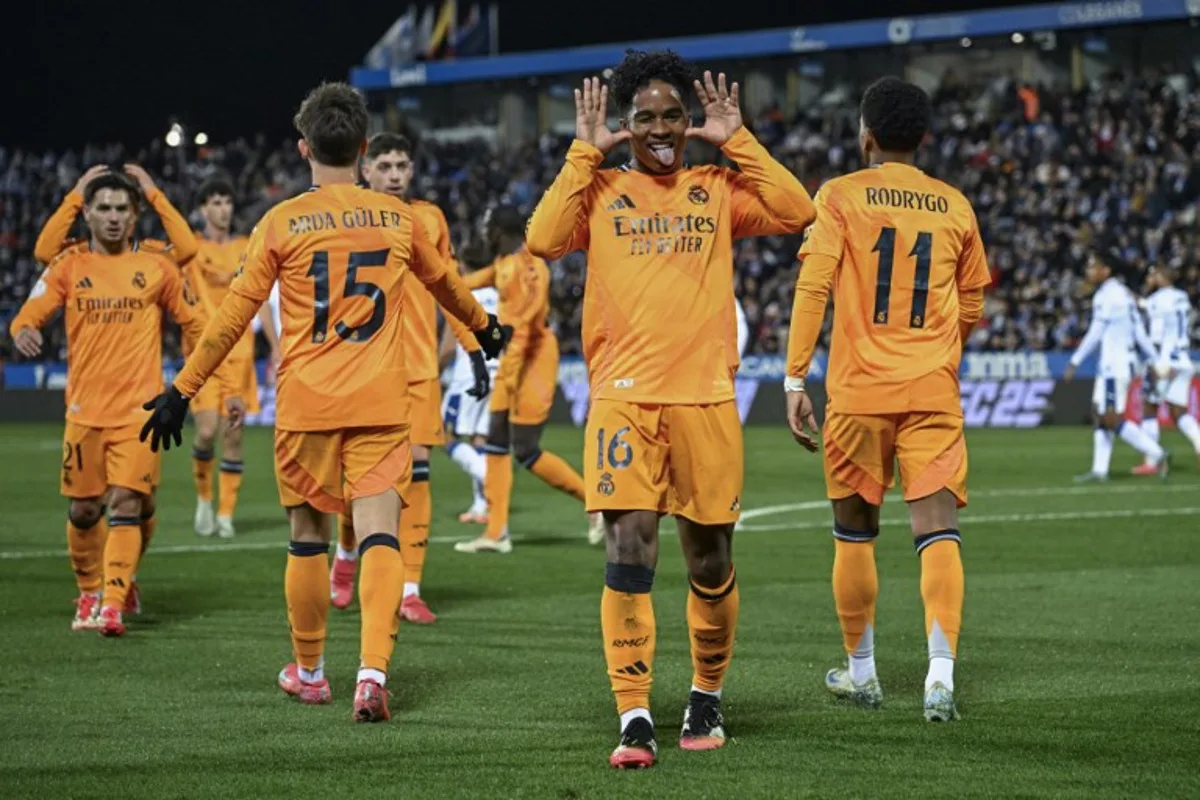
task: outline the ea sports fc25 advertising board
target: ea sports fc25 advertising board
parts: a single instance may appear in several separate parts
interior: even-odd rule
[[[1070,352],[972,352],[965,355],[960,373],[963,414],[967,427],[1025,428],[1048,424],[1084,424],[1090,419],[1095,357],[1084,363],[1071,382],[1061,380],[1069,360]],[[0,418],[6,422],[62,419],[62,391],[66,385],[66,364],[49,362],[6,364],[3,372],[5,392],[0,393]],[[749,356],[744,359],[736,380],[737,402],[743,421],[752,424],[784,424],[785,402],[781,384],[787,367],[783,356]],[[560,365],[558,391],[551,420],[583,425],[589,405],[589,389],[586,368],[581,359],[565,357]],[[259,363],[261,413],[248,419],[248,423],[269,425],[274,423],[274,389],[265,384],[265,362]],[[810,389],[819,408],[824,404],[822,379],[826,358],[817,356],[810,371]],[[1139,421],[1143,410],[1141,380],[1132,381],[1126,416]],[[1193,378],[1189,405],[1193,414],[1200,414],[1200,378]],[[180,364],[171,363],[164,366],[164,380],[172,380]],[[1170,423],[1165,405],[1160,407],[1160,421]],[[1192,353],[1193,363],[1200,364],[1200,351]]]

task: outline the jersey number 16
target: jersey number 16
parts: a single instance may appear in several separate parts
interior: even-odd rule
[[[909,328],[924,328],[932,255],[932,232],[919,232],[908,257],[916,259],[909,324]],[[885,227],[881,231],[872,252],[879,252],[873,320],[875,324],[884,325],[888,324],[890,295],[895,254],[896,228]]]

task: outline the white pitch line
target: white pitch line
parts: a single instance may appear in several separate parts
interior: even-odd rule
[[[1094,519],[1183,516],[1200,515],[1200,506],[1161,508],[1058,512],[1043,512],[966,516],[960,517],[959,522],[963,526],[1004,523],[1054,521],[1072,521]],[[831,520],[823,520],[744,526],[738,530],[744,532],[764,532],[788,530],[803,530],[831,528]],[[906,525],[910,522],[906,516],[880,519],[880,525]]]
[[[1200,515],[1200,506],[1189,507],[1022,513],[966,516],[959,519],[962,525],[977,525],[1022,522],[1071,521],[1090,519],[1185,516]],[[285,541],[257,541],[184,545],[167,545],[153,547],[155,556],[163,555],[270,550],[284,550]],[[762,532],[825,529],[831,526],[830,519],[797,521],[760,525],[739,525],[738,532]],[[822,500],[750,509],[743,513],[743,519],[753,518],[795,510],[813,510],[827,507],[828,501]],[[19,550],[15,551],[0,551],[0,561],[67,557],[67,550]],[[513,535],[514,542],[529,539],[581,539],[585,536],[529,536]],[[430,539],[431,544],[446,544],[464,540],[466,536],[435,536]],[[903,517],[881,518],[881,525],[905,525],[910,521]],[[1051,494],[1040,490],[1030,490],[1032,494]],[[1079,493],[1065,488],[1062,493]],[[674,528],[668,527],[664,532],[671,533]],[[280,526],[279,531],[287,530],[284,526]]]

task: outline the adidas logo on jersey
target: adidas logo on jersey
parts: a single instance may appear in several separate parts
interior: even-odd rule
[[[622,194],[611,204],[606,207],[606,210],[610,212],[636,208],[636,206],[632,200],[626,194]]]
[[[90,278],[86,277],[76,283],[74,287],[78,290],[94,288]]]

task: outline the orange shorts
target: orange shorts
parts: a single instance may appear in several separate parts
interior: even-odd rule
[[[593,402],[588,417],[584,453],[586,505],[588,511],[645,510],[680,516],[702,524],[728,524],[738,521],[743,480],[743,446],[741,421],[734,401],[708,405],[650,405],[602,399]]]
[[[541,337],[528,351],[518,376],[506,375],[507,364],[503,362],[495,377],[489,405],[490,412],[509,412],[511,423],[522,425],[540,425],[548,419],[553,402],[558,380],[559,353],[557,340],[551,333]]]
[[[63,455],[60,489],[62,495],[73,498],[101,497],[111,487],[115,486],[129,489],[147,495],[153,492],[160,480],[161,453],[152,453],[148,443],[140,442],[138,438],[142,425],[137,423],[121,427],[107,428],[95,428],[67,421],[64,432]]]
[[[441,388],[438,379],[408,383],[408,392],[411,402],[411,422],[410,439],[413,444],[429,447],[436,447],[445,444],[445,437],[441,413]]]
[[[286,508],[307,504],[325,513],[342,513],[347,500],[379,494],[394,487],[403,499],[411,482],[412,460],[408,425],[387,427],[364,427],[330,431],[275,431],[275,469],[281,504]]]
[[[940,412],[914,412],[886,415],[844,415],[831,410],[827,415],[823,431],[825,472],[828,498],[839,499],[857,494],[873,505],[882,505],[884,492],[894,484],[894,462],[899,462],[904,499],[910,502],[947,489],[955,495],[959,507],[966,506],[968,462],[961,416]]]
[[[248,413],[257,413],[261,410],[259,404],[257,377],[254,359],[242,359],[228,358],[227,362],[238,377],[239,396],[245,401]],[[193,413],[216,412],[221,416],[226,416],[225,401],[229,395],[223,392],[221,384],[215,377],[210,377],[189,404],[190,409]]]

